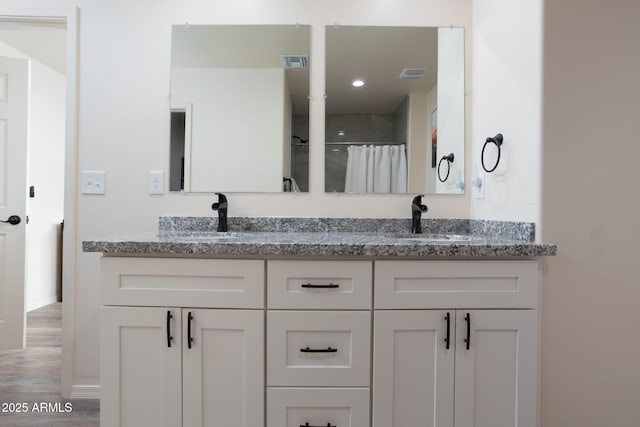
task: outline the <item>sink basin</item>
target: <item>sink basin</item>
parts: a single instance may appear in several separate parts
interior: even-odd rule
[[[230,232],[222,232],[218,233],[212,233],[207,236],[208,237],[215,240],[225,240],[236,239],[242,236],[241,234]]]
[[[213,242],[231,241],[249,237],[251,236],[251,234],[242,232],[198,232],[196,233],[170,233],[166,235],[167,238],[172,239],[183,239],[192,241]]]

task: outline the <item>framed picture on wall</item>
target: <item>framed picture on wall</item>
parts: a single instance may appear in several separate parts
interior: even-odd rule
[[[432,153],[432,168],[436,168],[437,160],[437,108],[431,114],[431,125],[432,133],[431,131]]]

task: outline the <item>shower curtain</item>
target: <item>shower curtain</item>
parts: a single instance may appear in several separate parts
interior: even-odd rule
[[[348,146],[347,166],[345,184],[345,192],[358,193],[406,193],[407,176],[406,149],[404,145],[364,145],[358,146],[354,145]]]

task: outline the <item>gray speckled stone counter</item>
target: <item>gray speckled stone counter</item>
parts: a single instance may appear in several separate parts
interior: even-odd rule
[[[315,218],[229,218],[230,233],[215,233],[216,218],[164,217],[160,219],[160,232],[155,233],[87,241],[83,242],[83,251],[88,252],[102,252],[115,255],[120,254],[214,256],[300,256],[401,257],[528,257],[556,255],[556,245],[534,243],[534,224],[522,223],[464,220],[423,220],[424,235],[412,235],[408,233],[410,221],[402,219],[337,219]]]

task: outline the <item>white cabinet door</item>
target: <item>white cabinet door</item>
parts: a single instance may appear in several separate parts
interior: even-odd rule
[[[453,427],[454,379],[454,357],[455,311],[376,311],[374,317],[373,427],[413,427],[417,426],[444,427]],[[446,314],[449,313],[449,350],[446,344],[447,332]]]
[[[455,427],[537,427],[537,315],[535,310],[478,310],[474,311],[458,310],[457,315],[455,391],[456,395],[455,408]]]
[[[101,425],[107,427],[175,427],[181,425],[182,417],[181,354],[180,309],[125,307],[102,307],[100,324],[101,330],[101,407],[100,416]],[[169,346],[168,334],[172,339]]]
[[[183,426],[188,427],[255,427],[264,425],[264,312],[260,310],[231,310],[183,309],[183,415]]]

